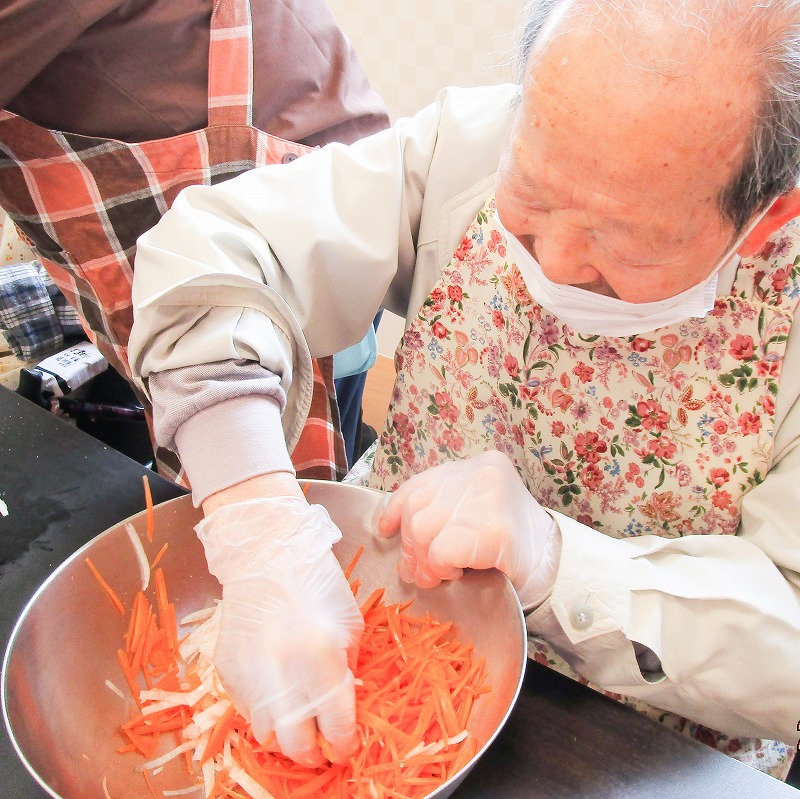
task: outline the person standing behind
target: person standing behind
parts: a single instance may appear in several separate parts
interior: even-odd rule
[[[128,376],[127,341],[132,321],[130,297],[136,238],[160,218],[182,187],[196,183],[217,183],[256,165],[284,161],[332,141],[348,143],[389,126],[384,103],[371,89],[355,53],[323,0],[224,0],[212,5],[211,0],[94,0],[75,6],[55,0],[16,0],[0,9],[0,75],[0,204],[31,243],[53,279],[81,315],[104,355],[121,374]],[[340,477],[347,464],[336,420],[331,358],[316,362],[311,415],[293,457],[304,477]],[[232,361],[230,379],[247,382],[253,370]],[[179,464],[161,449],[161,472],[178,474]],[[203,390],[200,385],[186,385],[189,392]]]

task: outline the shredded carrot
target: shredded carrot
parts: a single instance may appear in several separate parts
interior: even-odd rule
[[[484,659],[477,657],[470,642],[455,639],[452,622],[441,623],[426,613],[421,617],[408,612],[411,602],[385,604],[383,588],[375,589],[360,606],[366,628],[355,668],[357,729],[362,746],[346,763],[335,763],[329,743],[318,733],[318,743],[327,761],[321,768],[308,768],[281,754],[274,734],[261,745],[255,739],[250,726],[224,692],[212,664],[200,651],[200,642],[218,631],[219,612],[195,625],[189,634],[179,641],[174,605],[170,603],[163,569],[155,567],[167,547],[163,547],[151,566],[155,580],[147,593],[138,592],[132,604],[123,648],[118,651],[119,664],[138,709],[118,728],[124,742],[117,750],[120,754],[134,753],[147,761],[138,767],[154,797],[158,794],[147,772],[161,767],[173,757],[183,756],[190,779],[210,799],[242,799],[270,795],[278,799],[317,797],[324,799],[423,799],[468,764],[477,750],[477,742],[467,730],[467,720],[477,698],[489,689]],[[364,549],[359,549],[345,572],[349,580]],[[349,582],[356,596],[359,579]]]
[[[146,506],[146,531],[148,542],[152,542],[154,533],[155,525],[154,508],[150,484],[147,475],[143,475],[144,490]]]
[[[98,583],[111,600],[121,615],[125,616],[125,607],[117,595],[108,583],[102,576],[90,558],[86,556],[85,561]]]
[[[157,554],[150,566],[151,573],[155,569],[160,562],[166,552],[170,543],[166,542],[161,548]]]

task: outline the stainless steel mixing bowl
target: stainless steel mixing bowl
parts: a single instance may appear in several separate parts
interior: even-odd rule
[[[128,608],[141,584],[138,562],[124,523],[131,522],[143,537],[147,523],[143,512],[100,534],[60,566],[37,591],[21,615],[12,634],[3,664],[2,689],[4,718],[15,749],[37,782],[55,799],[105,799],[103,780],[113,799],[142,799],[148,795],[133,767],[140,760],[115,752],[121,741],[116,731],[127,716],[127,703],[106,685],[106,680],[124,688],[116,656],[127,624],[99,589],[84,561],[89,556]],[[439,799],[451,795],[506,722],[520,689],[526,661],[526,637],[522,611],[510,582],[497,571],[470,571],[460,580],[427,591],[401,583],[396,572],[398,539],[378,540],[371,532],[371,516],[381,494],[370,489],[312,480],[307,494],[309,501],[325,506],[344,534],[334,550],[342,565],[350,562],[360,545],[366,547],[356,570],[363,583],[358,596],[365,597],[376,587],[384,586],[388,603],[414,598],[414,612],[428,611],[439,620],[454,620],[457,636],[472,640],[478,653],[486,657],[492,690],[476,701],[468,728],[480,744],[472,763],[430,795]],[[198,609],[212,606],[221,589],[207,570],[202,547],[192,529],[201,517],[186,495],[155,508],[155,535],[150,558],[165,541],[170,545],[162,563],[178,618]],[[191,784],[184,770],[176,767],[159,774],[159,789],[176,790]]]

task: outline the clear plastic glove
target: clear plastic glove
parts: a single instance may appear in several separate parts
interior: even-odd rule
[[[509,577],[525,609],[538,605],[549,595],[555,580],[560,554],[560,534],[554,520],[529,493],[511,461],[503,453],[491,451],[466,460],[446,463],[413,476],[385,500],[376,513],[375,525],[380,535],[388,537],[400,532],[402,537],[402,553],[398,568],[401,578],[424,588],[437,586],[440,581],[460,578],[464,568],[483,569],[497,567]]]
[[[215,510],[195,528],[203,544],[210,571],[222,585],[221,628],[214,655],[215,667],[238,709],[251,722],[256,738],[263,743],[274,730],[281,752],[300,763],[317,767],[324,759],[316,740],[317,727],[341,760],[354,753],[357,745],[353,667],[363,630],[363,620],[345,576],[330,547],[342,536],[324,509],[294,496],[238,502]]]

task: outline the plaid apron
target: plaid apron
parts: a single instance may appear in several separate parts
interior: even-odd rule
[[[182,189],[193,184],[215,184],[258,166],[291,161],[310,149],[270,135],[252,126],[252,30],[249,0],[218,0],[212,13],[208,87],[208,128],[164,139],[129,143],[44,129],[8,111],[0,110],[0,204],[33,248],[56,284],[81,315],[89,336],[119,373],[131,377],[126,348],[133,320],[131,293],[135,247],[138,237],[158,221]],[[346,460],[333,381],[333,358],[314,361],[314,391],[309,418],[291,457],[300,478],[336,479],[346,472]],[[181,466],[173,454],[159,447],[156,453],[160,473],[182,482]],[[137,396],[151,416],[149,403],[134,386]]]

